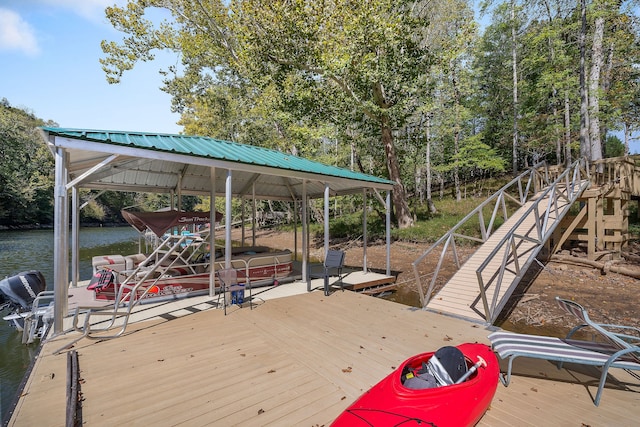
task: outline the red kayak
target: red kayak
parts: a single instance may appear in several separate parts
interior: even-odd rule
[[[446,347],[435,352],[424,353],[411,357],[389,375],[365,393],[349,407],[333,422],[332,426],[422,426],[473,426],[478,422],[490,405],[497,387],[499,376],[499,366],[496,356],[488,345],[466,343],[455,347]],[[459,362],[448,363],[453,367],[457,363],[459,371],[447,379],[451,385],[441,385],[439,373],[433,372],[430,361],[436,363],[443,353],[459,353]]]

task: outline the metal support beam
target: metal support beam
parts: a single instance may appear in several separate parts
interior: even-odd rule
[[[55,176],[54,199],[54,280],[54,315],[53,330],[54,334],[59,334],[63,332],[63,318],[66,316],[68,307],[68,284],[69,245],[68,230],[69,206],[66,187],[67,177],[67,163],[68,153],[62,148],[56,147],[55,152]]]
[[[302,280],[307,283],[307,291],[311,292],[310,282],[308,272],[308,225],[308,210],[307,205],[308,201],[307,196],[306,180],[302,180],[302,196],[301,200],[302,206],[302,271]]]
[[[225,184],[225,268],[227,269],[231,268],[232,249],[231,232],[232,206],[232,170],[228,169]]]
[[[330,188],[328,183],[326,182],[324,192],[324,257],[328,253],[330,240],[329,224],[330,208],[329,202],[330,192]]]
[[[209,296],[212,297],[215,295],[215,277],[216,273],[215,268],[215,235],[216,225],[215,192],[216,186],[215,167],[211,167],[210,170],[210,222],[209,245],[210,276],[209,281],[210,282],[209,289]]]
[[[367,225],[367,190],[363,188],[363,273],[367,273],[367,246],[368,242]]]
[[[80,209],[79,206],[79,190],[75,185],[72,189],[72,237],[71,241],[72,247],[71,254],[71,280],[72,286],[77,287],[79,279],[79,228],[80,220],[79,213]]]
[[[390,276],[391,272],[390,267],[390,249],[391,239],[390,235],[391,223],[391,190],[387,191],[386,200],[386,275]]]

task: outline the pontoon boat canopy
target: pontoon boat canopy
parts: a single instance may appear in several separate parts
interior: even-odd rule
[[[168,230],[173,227],[178,227],[195,224],[207,224],[210,220],[210,212],[184,212],[173,210],[153,212],[141,212],[121,210],[122,217],[139,232],[144,232],[147,228],[160,237]],[[216,212],[216,222],[221,221],[223,217],[222,213]]]

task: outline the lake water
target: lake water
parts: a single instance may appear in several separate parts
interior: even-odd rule
[[[53,230],[31,230],[27,231],[0,231],[0,278],[11,276],[23,271],[38,270],[45,276],[48,290],[53,290]],[[38,344],[26,345],[21,344],[21,334],[0,318],[0,420],[4,422],[14,403],[20,385],[31,362],[37,353]],[[79,235],[80,253],[80,280],[87,280],[91,274],[91,260],[93,256],[112,254],[130,254],[138,251],[138,233],[129,227],[108,228],[82,228]],[[0,315],[7,315],[4,310]]]

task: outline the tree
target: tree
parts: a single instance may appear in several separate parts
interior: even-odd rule
[[[512,28],[517,28],[519,67],[518,102],[519,116],[517,130],[519,134],[519,149],[526,157],[550,159],[553,152],[558,163],[572,159],[571,147],[579,148],[582,155],[594,160],[602,157],[601,142],[609,129],[621,129],[621,116],[632,117],[628,113],[634,90],[633,67],[638,62],[637,47],[638,27],[633,24],[637,19],[637,1],[623,2],[596,0],[582,2],[537,0],[521,2],[522,12],[515,15],[527,18],[515,27],[506,25],[513,1],[502,1],[495,6],[492,23],[484,34],[476,62],[478,77],[483,84],[480,94],[486,117],[485,140],[497,148],[504,145],[500,154],[506,156],[507,123],[504,118],[509,112],[502,106],[506,104],[506,70],[507,58],[506,53],[513,40]],[[580,145],[572,144],[572,138],[580,134]]]
[[[512,62],[511,47],[512,40],[511,31],[512,25],[509,10],[505,5],[498,5],[494,10],[491,24],[486,28],[482,37],[477,46],[474,57],[473,70],[473,75],[476,82],[477,91],[475,96],[476,114],[482,118],[482,126],[483,140],[487,145],[496,149],[502,158],[511,159],[513,151],[513,119],[514,115],[513,106],[513,77],[512,68],[505,65]]]
[[[0,108],[0,225],[14,226],[19,225],[30,225],[40,223],[51,223],[53,216],[53,160],[47,148],[42,142],[36,126],[54,123],[46,123],[29,112],[11,106],[7,100],[3,98]]]
[[[517,47],[518,45],[516,36],[517,32],[516,9],[516,4],[515,0],[511,0],[510,10],[511,26],[511,41],[512,63],[513,110],[513,121],[512,164],[512,172],[515,177],[518,170],[518,76]]]
[[[168,49],[180,53],[184,67],[184,76],[178,76],[175,70],[169,70],[165,89],[174,95],[174,108],[183,108],[218,82],[235,79],[250,88],[263,93],[269,88],[283,93],[291,81],[321,87],[323,92],[317,99],[327,97],[340,104],[340,111],[357,111],[377,126],[389,178],[394,181],[393,201],[398,227],[406,227],[412,224],[394,141],[394,131],[408,115],[406,108],[415,91],[415,76],[428,68],[429,52],[426,46],[420,44],[419,34],[427,22],[429,2],[383,0],[318,2],[264,1],[259,0],[206,2],[198,0],[130,0],[126,7],[107,8],[107,15],[115,28],[129,35],[121,44],[103,42],[103,49],[107,56],[102,61],[109,80],[114,83],[139,60],[145,61],[153,59],[153,49]],[[144,18],[145,11],[153,7],[164,8],[172,14],[173,21],[166,20],[156,27],[150,20]]]
[[[604,36],[605,18],[603,14],[604,9],[600,3],[595,6],[595,18],[593,34],[591,62],[591,67],[589,75],[589,95],[588,99],[589,111],[589,129],[590,137],[589,139],[591,146],[590,150],[591,156],[590,160],[598,160],[602,159],[602,143],[600,131],[600,116],[599,118],[600,109],[601,71],[604,62],[603,53],[603,42]]]

